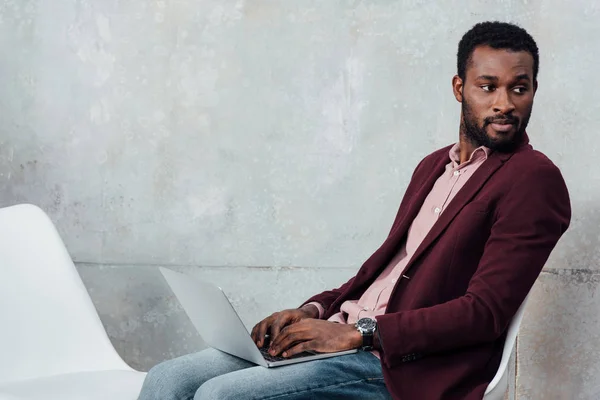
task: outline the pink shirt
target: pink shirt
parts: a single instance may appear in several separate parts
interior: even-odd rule
[[[408,230],[407,238],[397,254],[379,276],[358,300],[350,300],[343,303],[340,308],[340,312],[331,316],[328,320],[333,322],[353,324],[361,318],[378,316],[384,314],[393,289],[402,272],[419,246],[434,224],[460,189],[489,156],[490,150],[484,147],[480,147],[475,150],[468,161],[460,164],[460,154],[459,145],[455,144],[449,152],[450,162],[446,165],[445,172],[438,178]],[[312,302],[318,308],[320,318],[324,314],[324,310],[320,303]]]

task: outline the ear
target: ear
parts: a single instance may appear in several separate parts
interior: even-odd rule
[[[535,80],[533,85],[534,95],[534,97],[538,89],[538,82],[539,81]]]
[[[463,80],[457,75],[455,75],[452,80],[452,84],[454,97],[455,97],[458,102],[462,103],[463,99]]]

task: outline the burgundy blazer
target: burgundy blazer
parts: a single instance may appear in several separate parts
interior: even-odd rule
[[[381,361],[386,385],[395,400],[481,400],[488,385],[499,367],[507,327],[541,271],[555,245],[570,223],[571,212],[568,191],[560,171],[546,156],[532,148],[525,137],[523,145],[512,153],[492,153],[451,201],[416,251],[393,290],[385,314],[377,318],[383,351]],[[354,277],[337,289],[324,292],[306,301],[318,301],[325,309],[324,319],[338,312],[343,301],[359,298],[399,250],[411,224],[438,177],[442,174],[449,159],[450,146],[437,151],[423,159],[413,174],[388,237],[375,253],[366,261]]]

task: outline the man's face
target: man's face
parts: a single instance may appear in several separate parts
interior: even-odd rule
[[[537,85],[533,77],[533,58],[531,54],[524,51],[514,52],[502,49],[498,50],[487,46],[476,47],[467,66],[465,81],[456,76],[453,81],[454,93],[458,101],[462,102],[461,134],[476,147],[485,146],[493,150],[503,152],[512,151],[520,142],[527,126],[532,111],[533,101]]]

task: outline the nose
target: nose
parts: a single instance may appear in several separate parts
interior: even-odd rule
[[[507,90],[498,89],[495,91],[496,95],[494,100],[493,109],[494,113],[507,115],[514,111],[515,107],[510,95]]]

